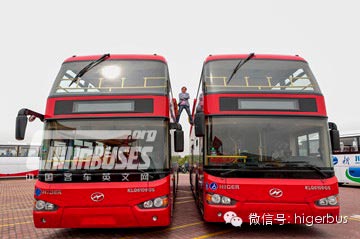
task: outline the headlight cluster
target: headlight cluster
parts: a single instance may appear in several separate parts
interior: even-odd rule
[[[53,211],[57,210],[58,207],[54,204],[41,200],[37,200],[35,201],[34,210],[39,211]]]
[[[236,201],[226,196],[221,195],[217,194],[213,194],[207,193],[206,196],[206,202],[207,200],[208,204],[223,205],[233,205],[237,202]]]
[[[142,209],[149,209],[160,208],[164,208],[168,206],[168,197],[166,196],[161,196],[163,197],[158,197],[154,199],[148,200],[142,203],[138,204],[138,207]]]
[[[324,198],[322,198],[314,202],[318,206],[335,206],[339,205],[339,202],[338,195],[334,195]]]

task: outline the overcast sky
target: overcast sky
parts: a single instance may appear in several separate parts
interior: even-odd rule
[[[360,109],[359,104],[360,77],[359,73],[360,37],[359,28],[360,18],[360,1],[291,1],[287,0],[279,1],[269,0],[223,1],[189,1],[149,0],[107,1],[73,0],[51,1],[39,0],[25,1],[13,0],[0,2],[1,60],[0,68],[2,72],[0,102],[2,116],[0,120],[0,143],[16,142],[14,138],[15,117],[20,108],[25,107],[43,113],[50,88],[63,60],[72,55],[84,55],[110,53],[161,54],[168,60],[172,85],[176,93],[185,84],[191,96],[195,96],[203,61],[210,54],[236,53],[297,54],[305,58],[309,63],[319,83],[326,100],[329,120],[337,123],[341,131],[359,130]],[[30,141],[32,133],[42,128],[42,124],[37,121],[28,125],[26,141]],[[189,131],[184,112],[181,118],[187,135]]]

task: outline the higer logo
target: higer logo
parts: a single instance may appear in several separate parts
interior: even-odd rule
[[[273,188],[269,190],[269,194],[271,197],[278,198],[283,196],[283,191],[281,189],[275,188]]]
[[[91,197],[91,200],[95,202],[99,202],[104,200],[104,194],[99,192],[94,192],[96,193],[91,194],[90,199]]]

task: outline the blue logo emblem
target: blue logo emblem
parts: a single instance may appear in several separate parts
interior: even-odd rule
[[[344,156],[344,161],[343,159],[342,163],[345,164],[349,165],[350,163],[350,157],[346,156]]]
[[[35,194],[36,196],[40,196],[41,194],[41,189],[37,188],[35,190]]]
[[[214,191],[217,190],[218,186],[215,182],[211,182],[213,183],[210,183],[209,188]]]
[[[334,165],[338,164],[338,158],[336,156],[333,156],[332,160],[333,158],[333,163]]]

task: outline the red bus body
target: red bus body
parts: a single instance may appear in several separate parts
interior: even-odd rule
[[[197,108],[205,115],[206,131],[204,136],[195,136],[197,120],[195,113],[195,128],[191,128],[191,141],[190,145],[192,157],[190,176],[191,187],[204,220],[208,222],[225,222],[224,215],[228,212],[233,212],[245,222],[254,224],[251,215],[259,216],[258,223],[265,225],[264,216],[273,224],[307,224],[311,219],[313,223],[334,223],[339,215],[339,205],[318,206],[315,202],[319,200],[339,193],[337,179],[331,171],[333,170],[330,156],[325,159],[329,161],[329,176],[323,178],[319,172],[314,172],[314,179],[312,176],[301,178],[290,174],[295,171],[276,171],[284,168],[276,169],[270,167],[282,162],[271,161],[268,169],[265,164],[264,168],[246,169],[245,158],[243,168],[233,166],[230,170],[222,166],[209,166],[212,159],[215,164],[221,162],[231,162],[237,156],[228,156],[224,153],[217,154],[213,159],[209,152],[211,146],[216,147],[216,143],[210,144],[215,135],[209,136],[209,130],[216,126],[210,119],[219,119],[224,120],[231,119],[238,120],[238,125],[234,125],[232,138],[236,140],[236,128],[241,126],[242,120],[250,117],[252,121],[270,119],[288,119],[301,124],[301,120],[316,119],[327,119],[324,97],[320,92],[282,92],[278,90],[274,92],[266,91],[262,92],[257,85],[255,90],[227,91],[229,84],[226,80],[231,73],[222,77],[215,77],[211,79],[224,78],[224,82],[217,83],[216,87],[222,87],[218,92],[209,90],[206,85],[210,83],[205,67],[210,63],[214,64],[213,69],[217,68],[216,63],[231,60],[245,60],[249,55],[216,55],[207,57],[204,63],[203,73],[201,78],[203,89],[197,100]],[[313,110],[289,110],[283,109],[279,110],[269,109],[263,110],[261,104],[258,109],[240,109],[233,106],[244,99],[249,100],[255,99],[261,102],[275,100],[297,100],[306,99],[316,106]],[[304,59],[297,56],[256,55],[244,65],[260,60],[266,63],[266,61],[299,62],[306,64]],[[211,203],[214,194],[230,198],[232,202],[227,205]],[[222,102],[233,98],[232,104],[221,106]],[[262,130],[272,130],[271,123]],[[271,195],[271,190],[278,190],[278,195]],[[221,138],[221,148],[227,139]],[[252,66],[245,70],[240,68],[237,74],[242,71],[246,72]],[[239,155],[236,160],[244,160]]]
[[[84,182],[80,181],[72,182],[50,182],[44,181],[44,172],[39,171],[39,180],[35,183],[35,201],[41,200],[55,205],[55,210],[38,210],[34,207],[33,216],[35,227],[40,228],[92,228],[145,227],[168,226],[171,221],[172,209],[174,204],[175,188],[177,181],[174,171],[170,168],[167,174],[160,179],[143,181],[137,180],[128,180],[126,175],[122,175],[122,180],[107,182],[98,181],[92,182]],[[55,120],[66,120],[70,119],[74,121],[82,119],[92,120],[107,119],[131,119],[135,121],[139,119],[146,121],[148,117],[163,119],[166,123],[174,122],[171,116],[169,88],[164,95],[131,92],[127,94],[91,95],[72,94],[52,95],[48,98],[44,119],[45,123]],[[82,101],[101,102],[116,100],[145,100],[152,101],[153,110],[146,112],[114,112],[56,113],[56,106],[58,102]],[[155,55],[110,55],[106,61],[155,61],[167,65],[163,57]],[[166,207],[158,208],[142,208],[138,206],[144,202],[162,196],[167,196],[168,203]],[[66,60],[63,64],[94,61],[101,56],[75,56]]]

